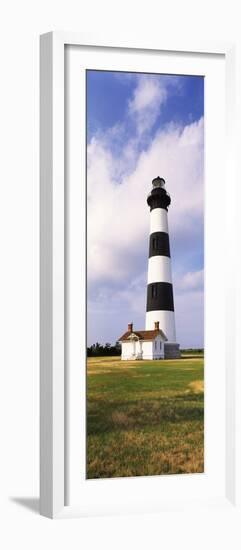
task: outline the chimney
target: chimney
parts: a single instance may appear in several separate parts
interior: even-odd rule
[[[128,332],[132,332],[133,330],[133,323],[129,323],[128,326]]]
[[[155,324],[155,330],[159,330],[159,321],[156,321]]]

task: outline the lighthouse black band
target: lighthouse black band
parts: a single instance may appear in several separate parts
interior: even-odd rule
[[[155,232],[150,235],[149,248],[149,258],[153,256],[157,256],[160,255],[170,257],[169,235],[165,232]]]
[[[164,310],[169,311],[174,311],[173,292],[172,284],[167,282],[157,282],[148,284],[147,289],[147,302],[146,311]]]
[[[168,210],[171,201],[170,197],[164,188],[154,188],[148,196],[147,201],[151,211],[156,208],[162,208],[166,210]]]

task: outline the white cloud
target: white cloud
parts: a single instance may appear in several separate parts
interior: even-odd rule
[[[198,291],[202,289],[203,289],[204,277],[204,272],[203,270],[199,270],[197,271],[189,271],[182,276],[178,278],[175,287],[177,291],[191,291],[189,292]]]
[[[163,82],[159,79],[146,76],[141,77],[143,78],[139,78],[137,86],[134,91],[134,96],[129,102],[129,114],[135,118],[137,128],[137,132],[139,136],[152,128],[160,112],[161,106],[165,103],[167,96],[167,89]]]
[[[88,148],[88,267],[90,280],[95,281],[102,279],[115,281],[130,277],[136,277],[140,273],[138,263],[148,247],[149,215],[146,198],[151,186],[151,180],[158,175],[163,176],[166,180],[167,189],[171,195],[172,203],[169,210],[169,225],[171,230],[172,240],[186,238],[187,244],[198,224],[201,223],[203,210],[202,162],[203,148],[202,144],[203,136],[203,120],[182,129],[171,127],[159,133],[150,144],[148,150],[141,152],[132,172],[123,177],[121,183],[117,183],[113,177],[116,162],[125,164],[125,149],[122,158],[116,159],[108,148],[99,140],[93,139]],[[129,142],[125,147],[129,148]]]

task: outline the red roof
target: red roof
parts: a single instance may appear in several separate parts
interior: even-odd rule
[[[163,331],[155,329],[155,330],[134,331],[130,332],[131,331],[126,331],[119,339],[118,341],[128,341],[131,335],[137,336],[139,340],[153,340],[157,335],[161,335],[164,340],[167,341],[167,339]]]

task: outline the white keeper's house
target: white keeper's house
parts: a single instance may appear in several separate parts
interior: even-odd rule
[[[168,228],[168,221],[167,214],[171,199],[165,188],[165,180],[159,176],[152,181],[152,189],[147,198],[147,203],[150,209],[150,223],[149,248],[146,301],[146,317],[145,330],[133,330],[132,322],[128,326],[128,330],[118,339],[121,344],[122,352],[121,358],[124,360],[141,359],[146,359],[179,358],[180,354],[179,345],[176,341],[175,316],[171,267],[171,259]]]
[[[155,322],[154,330],[147,330],[139,331],[133,330],[133,323],[128,324],[128,330],[123,334],[119,340],[121,344],[122,352],[121,358],[124,360],[130,360],[143,359],[147,360],[162,359],[164,358],[164,343],[167,339],[163,331],[159,329],[159,321]]]

